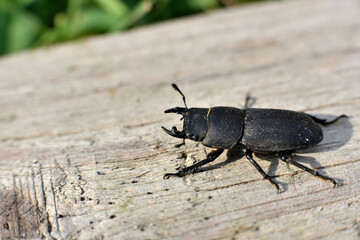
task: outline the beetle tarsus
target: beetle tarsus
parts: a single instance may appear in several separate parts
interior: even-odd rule
[[[185,145],[185,138],[184,138],[182,143],[178,144],[175,145],[176,148],[178,148],[184,145]]]
[[[293,160],[286,155],[288,154],[282,153],[280,157],[281,160],[285,162],[293,165],[307,172],[308,172],[314,176],[315,176],[321,179],[326,181],[330,181],[334,186],[335,187],[339,186],[339,184],[333,179],[329,177],[325,176],[321,174],[317,171],[309,168]]]
[[[179,171],[178,173],[170,173],[164,174],[163,179],[168,179],[173,176],[176,177],[174,176],[178,177],[182,177],[182,174],[181,176]]]
[[[270,176],[266,174],[263,170],[253,158],[252,153],[253,152],[249,149],[247,149],[246,152],[246,156],[247,158],[260,173],[263,177],[263,178],[268,180],[272,185],[274,185],[277,190],[278,193],[282,192],[281,191],[279,185],[272,180]]]

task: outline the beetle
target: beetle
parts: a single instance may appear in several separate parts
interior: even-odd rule
[[[165,113],[174,113],[182,115],[183,123],[183,130],[179,131],[175,126],[170,130],[162,126],[163,130],[172,137],[184,139],[182,143],[175,145],[178,147],[185,144],[185,139],[201,142],[205,146],[213,149],[204,160],[198,162],[192,165],[181,169],[175,173],[168,173],[164,175],[164,179],[174,176],[181,177],[198,170],[202,166],[213,161],[222,154],[225,149],[229,149],[237,145],[242,145],[245,149],[245,156],[260,173],[266,179],[280,192],[279,185],[268,175],[263,170],[253,158],[253,153],[270,153],[277,154],[280,159],[285,162],[293,165],[323,180],[331,181],[335,188],[339,184],[333,179],[323,175],[317,171],[309,168],[291,159],[290,155],[296,151],[315,146],[323,140],[323,132],[319,125],[320,124],[324,126],[334,123],[341,118],[348,117],[342,114],[331,121],[324,120],[302,112],[278,109],[248,108],[250,97],[248,94],[243,109],[225,106],[220,106],[208,108],[188,108],[186,104],[186,98],[176,84],[172,84],[173,89],[181,94],[185,107],[176,107],[165,110]]]

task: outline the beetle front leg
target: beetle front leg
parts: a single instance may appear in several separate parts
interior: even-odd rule
[[[266,179],[272,184],[276,187],[278,193],[280,193],[280,189],[278,184],[273,181],[270,176],[266,174],[263,170],[257,163],[253,158],[251,149],[250,151],[248,148],[246,151],[246,156],[247,158],[253,165],[261,174],[264,178],[265,179]]]
[[[182,177],[186,175],[195,171],[202,166],[213,161],[218,157],[219,157],[224,150],[225,149],[214,149],[214,150],[210,152],[207,156],[207,158],[191,166],[181,169],[176,173],[169,173],[165,174],[163,178],[166,179],[167,179],[172,176]]]
[[[323,179],[321,180],[329,181],[333,183],[334,187],[338,186],[338,183],[333,179],[329,177],[327,177],[321,174],[317,171],[309,168],[295,161],[290,158],[284,153],[283,152],[280,156],[280,159],[285,162],[293,165],[317,177]]]

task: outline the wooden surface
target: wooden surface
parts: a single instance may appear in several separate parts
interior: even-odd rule
[[[246,6],[173,21],[120,34],[108,35],[6,57],[0,60],[0,238],[90,239],[345,239],[360,239],[360,233],[360,20],[360,3],[356,0],[305,0],[273,2]],[[280,108],[302,111],[330,119],[342,113],[351,117],[324,128],[324,140],[316,147],[299,153],[294,159],[336,179],[343,186],[333,189],[331,184],[277,160],[275,156],[255,156],[258,162],[284,190],[280,195],[245,158],[241,149],[233,149],[225,153],[202,172],[183,178],[162,179],[164,173],[175,171],[176,167],[187,165],[204,158],[207,150],[202,145],[189,141],[181,148],[173,147],[182,140],[169,137],[159,127],[182,126],[178,116],[163,113],[164,109],[182,105],[181,97],[169,85],[175,81],[186,95],[189,106],[209,107],[219,105],[243,106],[246,93],[250,92],[257,99],[253,107]]]

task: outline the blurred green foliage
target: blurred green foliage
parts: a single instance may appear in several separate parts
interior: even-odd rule
[[[0,55],[11,53],[21,50],[79,38],[102,33],[119,31],[132,28],[137,26],[156,22],[187,15],[211,10],[217,8],[241,3],[258,1],[260,0],[0,0]]]

